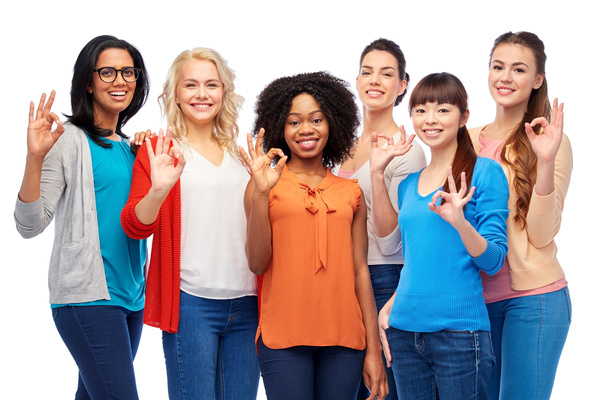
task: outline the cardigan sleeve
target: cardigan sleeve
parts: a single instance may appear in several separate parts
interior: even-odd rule
[[[158,217],[152,224],[146,225],[140,222],[135,213],[135,208],[140,201],[147,195],[151,187],[151,171],[148,153],[145,149],[140,148],[137,154],[133,167],[131,187],[128,200],[121,213],[121,224],[126,234],[133,239],[143,239],[147,238],[153,234],[158,224]],[[153,149],[156,149],[157,136],[151,139]]]
[[[535,193],[535,186],[533,191],[529,209],[527,216],[527,236],[531,244],[537,248],[545,247],[554,240],[560,229],[562,212],[567,191],[569,186],[573,164],[573,159],[571,145],[569,140],[566,135],[563,135],[561,145],[557,154],[555,163],[554,184],[555,188],[553,192],[545,196],[540,196]]]
[[[509,213],[508,206],[509,193],[507,180],[500,164],[490,159],[478,158],[480,177],[473,183],[476,187],[475,192],[476,201],[475,214],[476,230],[487,242],[486,250],[479,256],[472,259],[479,268],[491,276],[502,269],[508,249],[506,227],[506,221]]]
[[[61,151],[62,145],[67,139],[67,135],[63,135],[50,150],[43,161],[40,185],[40,198],[32,203],[24,203],[18,197],[16,202],[14,214],[17,230],[23,238],[31,238],[41,234],[52,221],[57,207],[66,187],[66,182],[62,158],[63,151]]]

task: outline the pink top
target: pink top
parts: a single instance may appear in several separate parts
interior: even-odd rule
[[[494,275],[490,276],[481,271],[484,298],[486,303],[491,303],[512,298],[549,293],[559,290],[567,286],[566,278],[562,278],[545,286],[536,289],[515,291],[511,286],[510,277],[510,271],[507,258],[500,271]],[[499,148],[503,144],[504,140],[496,140],[484,139],[480,134],[479,139],[481,150],[478,154],[479,156],[493,159],[500,163],[501,161]]]
[[[347,179],[351,179],[352,177],[356,172],[356,170],[344,170],[340,168],[339,167],[337,174],[339,177]]]

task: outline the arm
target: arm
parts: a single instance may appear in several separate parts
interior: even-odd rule
[[[384,399],[389,391],[387,379],[381,356],[382,349],[378,331],[377,312],[367,262],[367,251],[368,241],[366,227],[366,208],[361,190],[361,205],[353,217],[352,228],[353,254],[355,270],[355,291],[362,313],[367,343],[366,354],[363,366],[363,375],[365,383],[371,392],[369,399]]]
[[[247,135],[248,149],[249,155],[240,146],[240,153],[245,163],[251,169],[252,177],[246,189],[244,203],[247,221],[247,229],[246,252],[250,270],[257,275],[262,275],[268,268],[272,253],[272,246],[271,226],[269,216],[269,195],[271,190],[278,182],[284,167],[287,158],[280,149],[270,149],[266,155],[261,148],[265,130],[261,129],[254,145],[250,134]],[[275,168],[271,168],[271,162],[276,154],[281,157]]]
[[[389,235],[396,229],[397,225],[398,214],[392,204],[385,181],[384,173],[387,166],[394,157],[405,154],[412,147],[413,134],[407,141],[405,132],[403,127],[401,127],[401,138],[395,145],[392,138],[381,134],[373,133],[372,137],[370,158],[371,172],[372,198],[372,214],[374,223],[375,233],[378,237],[385,237]],[[380,137],[387,139],[387,148],[383,148],[379,147],[378,142]]]
[[[389,323],[389,319],[394,301],[395,301],[396,291],[392,296],[386,303],[382,308],[379,314],[379,332],[380,338],[382,345],[383,350],[387,363],[388,368],[392,368],[391,367],[392,358],[389,343],[387,339],[386,330],[390,327]]]
[[[544,247],[551,243],[560,230],[562,212],[566,195],[570,181],[573,164],[571,145],[569,140],[564,134],[562,129],[563,123],[563,103],[558,107],[558,100],[554,99],[552,123],[548,123],[544,118],[535,118],[527,129],[528,137],[538,158],[536,183],[534,187],[527,217],[527,230],[528,238],[532,245],[539,248]],[[541,124],[544,128],[542,134],[536,135],[530,127],[537,123]]]
[[[489,164],[479,169],[483,171],[478,178],[479,186],[475,193],[475,187],[471,187],[467,194],[465,174],[461,174],[461,189],[457,191],[450,167],[448,180],[450,188],[450,193],[439,191],[434,195],[429,206],[431,210],[437,213],[457,230],[465,247],[475,264],[483,271],[491,275],[500,270],[503,264],[507,252],[506,221],[508,214],[507,204],[508,200],[508,188],[505,176],[500,165],[493,161],[486,160]],[[476,194],[474,220],[470,221],[465,219],[463,208]],[[438,198],[445,198],[445,203],[439,206],[435,205]]]
[[[132,184],[128,200],[121,214],[122,225],[128,236],[138,239],[147,238],[154,232],[160,207],[179,178],[185,165],[185,159],[180,156],[178,149],[171,147],[172,131],[170,127],[164,136],[162,129],[156,139],[156,152],[152,149],[151,140],[146,138],[146,151],[139,152],[133,167]]]

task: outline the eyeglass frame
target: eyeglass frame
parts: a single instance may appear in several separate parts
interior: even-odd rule
[[[142,69],[135,67],[126,67],[122,69],[117,69],[113,67],[102,67],[100,68],[95,69],[91,72],[97,72],[100,80],[105,83],[110,83],[114,82],[117,78],[119,72],[120,72],[122,77],[125,82],[130,83],[136,82],[139,78],[142,73]],[[110,81],[105,81],[102,77],[100,73],[103,69],[111,69],[115,71],[114,79]],[[123,72],[124,70],[128,70],[129,69],[133,69],[134,71],[135,78],[133,81],[129,81],[124,77]]]

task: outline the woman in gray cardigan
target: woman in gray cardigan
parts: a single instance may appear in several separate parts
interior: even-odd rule
[[[141,54],[129,43],[111,36],[100,36],[91,40],[81,51],[75,63],[71,91],[72,114],[64,125],[51,110],[55,95],[53,90],[47,102],[43,94],[36,112],[31,102],[27,139],[27,156],[24,177],[18,196],[14,215],[18,231],[25,238],[37,236],[55,219],[55,235],[49,270],[50,303],[56,327],[79,368],[79,380],[76,399],[138,399],[132,363],[141,337],[145,284],[143,271],[146,259],[146,243],[128,238],[120,226],[120,212],[128,197],[134,155],[121,128],[145,103],[149,90],[148,77]]]

